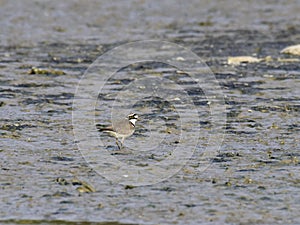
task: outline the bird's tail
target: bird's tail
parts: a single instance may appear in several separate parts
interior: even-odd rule
[[[107,126],[100,124],[96,124],[96,128],[100,131],[102,132],[105,131],[113,131],[113,130],[112,126]]]

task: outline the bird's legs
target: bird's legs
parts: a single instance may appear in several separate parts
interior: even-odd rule
[[[121,142],[121,146],[117,137],[116,139],[116,143],[118,147],[119,151],[122,147],[122,143]]]
[[[123,137],[121,141],[121,142],[122,147],[125,139],[125,137]]]
[[[125,138],[124,136],[121,140],[120,142],[118,138],[116,138],[116,143],[118,146],[118,147],[120,151],[123,147],[124,142]]]
[[[129,154],[130,152],[131,151],[124,150],[123,146],[124,147],[123,143],[124,143],[125,138],[124,136],[121,140],[120,142],[118,138],[116,138],[116,143],[118,147],[118,151],[116,151],[112,154]]]
[[[116,143],[120,151],[123,147],[123,145],[125,138],[124,136],[121,140],[121,141],[120,143],[117,137],[116,139]]]

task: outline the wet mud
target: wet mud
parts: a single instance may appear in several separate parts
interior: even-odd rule
[[[171,15],[164,0],[160,9],[155,5],[141,1],[113,4],[106,1],[100,3],[95,1],[67,3],[56,1],[32,2],[27,5],[20,1],[15,5],[9,1],[0,1],[1,7],[0,56],[0,189],[0,224],[7,224],[296,224],[300,223],[300,154],[299,150],[300,70],[299,56],[279,52],[286,47],[300,43],[299,12],[299,4],[289,1],[285,4],[271,1],[260,3],[223,4],[218,1],[208,2],[191,1],[190,5],[182,6],[184,10]],[[180,171],[165,181],[147,186],[113,184],[95,171],[85,160],[77,145],[73,134],[72,107],[77,84],[88,67],[100,55],[124,43],[146,39],[158,39],[176,43],[192,50],[210,67],[224,93],[227,120],[224,140],[218,153],[205,171],[199,171],[201,151],[195,153]],[[178,143],[179,115],[168,101],[154,97],[137,102],[133,108],[143,115],[135,134],[127,140],[128,145],[134,148],[135,141],[142,142],[150,136],[146,123],[157,124],[153,135],[170,135],[160,151],[117,152],[114,138],[100,135],[106,147],[98,151],[109,151],[121,161],[136,166],[145,167],[164,160]],[[170,79],[181,85],[193,86],[177,70],[161,63],[139,63],[122,69],[116,76],[107,81],[110,88],[98,96],[99,105],[95,109],[99,122],[109,123],[109,107],[114,98],[110,93],[115,94],[141,74],[149,74]],[[209,119],[209,107],[202,90],[192,87],[186,89],[195,106],[200,109],[201,145],[205,145],[212,125]],[[249,62],[228,63],[228,57],[251,56],[264,60]],[[146,17],[140,16],[145,9]],[[165,123],[164,130],[159,126]]]

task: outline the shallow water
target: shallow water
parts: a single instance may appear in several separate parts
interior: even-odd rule
[[[227,4],[216,1],[196,1],[186,5],[168,3],[161,0],[161,5],[139,1],[128,4],[91,1],[87,3],[50,1],[26,4],[21,1],[1,1],[0,23],[1,27],[0,64],[0,136],[0,185],[1,189],[0,216],[1,224],[49,224],[75,222],[90,224],[101,222],[116,222],[110,224],[209,224],[295,224],[300,223],[299,210],[300,206],[299,149],[299,62],[280,62],[275,59],[294,57],[279,54],[280,50],[289,45],[299,43],[299,28],[294,25],[299,23],[299,4],[291,1],[283,5],[273,2],[256,4],[251,2],[235,4]],[[77,85],[84,72],[98,56],[124,43],[144,39],[161,39],[183,45],[201,57],[214,73],[224,93],[227,119],[225,137],[220,150],[204,172],[200,159],[207,143],[212,126],[209,108],[202,92],[182,74],[172,67],[157,63],[139,63],[121,69],[107,82],[105,87],[99,95],[95,105],[96,123],[110,123],[110,108],[114,99],[122,89],[142,76],[167,78],[185,87],[198,112],[201,133],[196,151],[179,172],[162,182],[147,186],[141,186],[114,184],[94,169],[101,158],[101,151],[107,151],[122,162],[143,168],[166,159],[179,142],[178,131],[181,127],[179,113],[169,103],[158,97],[141,99],[133,104],[133,109],[142,116],[137,124],[136,133],[125,141],[128,151],[118,153],[114,138],[98,135],[103,144],[96,153],[94,162],[87,163],[77,145],[78,141],[74,136],[72,120],[73,102]],[[237,66],[227,65],[227,56],[254,55],[262,58],[270,55],[275,60]],[[66,74],[28,74],[32,67],[48,70],[62,71]],[[194,119],[185,129],[188,135],[194,134]],[[193,118],[190,111],[184,111],[184,118]],[[173,83],[167,83],[168,93],[172,93]],[[83,122],[95,114],[82,115]],[[117,109],[129,110],[120,104]]]

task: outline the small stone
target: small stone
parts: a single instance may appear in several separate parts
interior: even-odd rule
[[[296,45],[289,46],[287,47],[280,51],[282,52],[279,53],[290,54],[295,55],[299,55],[300,57],[300,44]]]
[[[58,184],[63,185],[68,185],[69,184],[66,179],[60,177],[55,180]]]
[[[125,188],[125,190],[130,189],[132,189],[136,187],[132,185],[126,185]]]
[[[230,65],[238,65],[242,63],[257,63],[263,60],[255,57],[249,56],[238,56],[236,57],[228,57],[227,63]]]
[[[96,191],[91,185],[83,181],[82,184],[83,185],[75,189],[79,192],[82,193],[91,193]]]
[[[177,57],[176,60],[179,61],[184,61],[186,60],[182,57]]]

